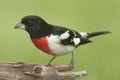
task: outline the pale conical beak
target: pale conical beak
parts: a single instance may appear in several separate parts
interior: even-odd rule
[[[20,22],[19,23],[18,22],[14,28],[17,29],[25,29],[25,25]]]

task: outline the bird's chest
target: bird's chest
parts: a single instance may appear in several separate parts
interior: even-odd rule
[[[32,39],[32,41],[36,47],[46,53],[51,55],[58,56],[64,55],[71,52],[75,49],[75,47],[70,45],[65,45],[61,44],[60,40],[58,36],[52,36],[48,37],[44,37],[37,39]]]
[[[43,38],[33,39],[32,40],[32,41],[36,47],[46,53],[50,54],[51,55],[55,55],[53,54],[52,53],[50,49],[49,50],[49,45],[46,37],[41,37]]]

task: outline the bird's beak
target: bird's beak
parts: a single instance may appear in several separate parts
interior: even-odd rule
[[[20,22],[19,23],[18,22],[14,28],[17,29],[25,29],[25,25]]]

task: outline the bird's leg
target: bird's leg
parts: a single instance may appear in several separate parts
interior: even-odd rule
[[[53,56],[45,66],[47,66],[47,67],[51,66],[51,62],[56,58],[54,55],[54,58]]]
[[[72,51],[72,56],[71,59],[70,64],[74,69],[74,53]]]

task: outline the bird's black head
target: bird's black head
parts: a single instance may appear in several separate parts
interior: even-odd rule
[[[26,16],[22,18],[21,23],[24,24],[26,28],[29,28],[38,26],[42,26],[46,24],[46,23],[43,19],[38,16]]]
[[[46,34],[44,33],[47,31],[45,31],[48,27],[47,21],[46,23],[41,17],[37,16],[26,16],[21,19],[21,22],[18,23],[15,27],[17,29],[24,29],[29,33],[32,38],[37,38]]]

